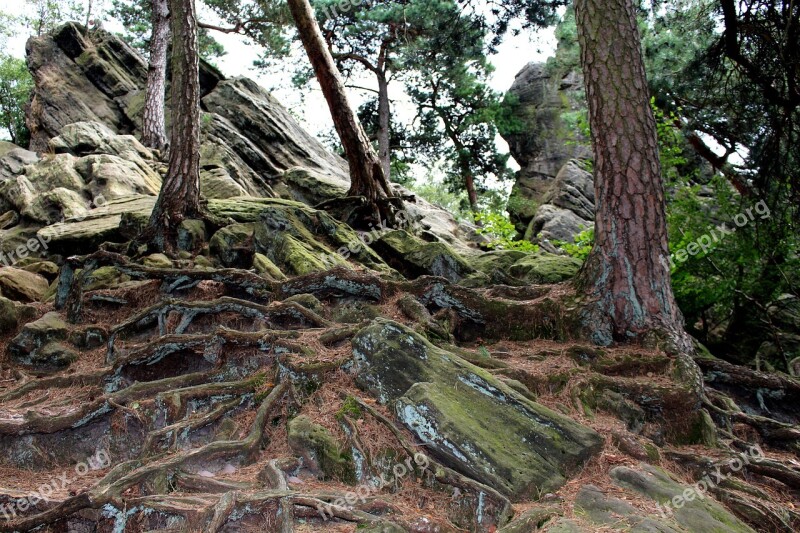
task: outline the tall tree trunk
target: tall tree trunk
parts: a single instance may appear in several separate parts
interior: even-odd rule
[[[378,153],[386,180],[390,179],[391,171],[390,146],[390,105],[388,91],[388,82],[384,75],[378,75],[378,114],[379,118],[378,141]]]
[[[380,222],[385,220],[391,224],[393,220],[393,209],[398,203],[390,188],[381,163],[348,100],[341,78],[323,38],[308,0],[288,0],[288,4],[303,44],[329,107],[335,128],[342,143],[349,166],[351,181],[348,196],[360,196],[365,198],[367,202],[364,222]]]
[[[143,143],[148,147],[162,151],[166,146],[167,139],[165,124],[165,91],[167,56],[170,32],[169,23],[169,11],[168,0],[152,0],[152,33],[150,45],[150,55],[147,80],[145,102],[142,123],[142,129]]]
[[[170,27],[172,35],[172,74],[171,87],[172,123],[170,141],[169,168],[150,219],[147,238],[160,251],[175,252],[178,227],[183,220],[200,215],[200,189],[199,170],[200,148],[199,103],[199,62],[195,0],[170,0]]]
[[[633,0],[575,0],[575,11],[588,104],[594,155],[594,182],[596,203],[595,226],[595,244],[576,280],[577,286],[591,299],[589,320],[595,332],[595,341],[604,344],[617,340],[637,338],[648,332],[664,333],[687,349],[682,316],[675,302],[670,281],[664,187],[661,175],[655,123],[650,105]]]

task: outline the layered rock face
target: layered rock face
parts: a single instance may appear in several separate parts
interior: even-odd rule
[[[0,164],[0,179],[24,177],[16,190],[42,192],[36,181],[47,182],[55,172],[71,179],[70,185],[49,193],[56,207],[49,217],[38,216],[43,209],[24,200],[8,201],[20,195],[6,184],[0,186],[0,212],[25,210],[23,222],[51,223],[80,214],[79,206],[92,207],[97,196],[91,175],[97,168],[121,175],[147,173],[147,187],[136,186],[135,194],[156,195],[165,169],[158,156],[136,144],[131,136],[139,133],[146,81],[146,62],[121,39],[102,30],[87,31],[78,24],[68,23],[51,34],[30,39],[26,47],[28,64],[35,81],[35,90],[27,112],[27,122],[32,133],[31,152],[8,147]],[[344,194],[350,186],[345,160],[329,151],[302,127],[274,97],[248,78],[227,79],[210,65],[200,64],[202,118],[201,189],[205,198],[278,197],[312,205]],[[458,224],[449,213],[420,199],[406,205],[409,217],[418,221],[436,237],[463,251],[469,250],[470,229]],[[40,160],[36,153],[55,154],[52,170],[47,179],[39,180],[28,167]],[[4,239],[22,243],[31,232],[17,230],[20,235]],[[100,125],[75,128],[65,131],[65,127],[78,122]],[[108,155],[116,155],[126,160],[129,153],[132,161],[109,160]],[[118,155],[120,144],[135,143]],[[103,198],[114,201],[124,195],[116,193]],[[93,156],[85,162],[73,159]],[[130,168],[133,161],[139,169]]]
[[[529,63],[518,74],[508,92],[507,100],[518,124],[501,132],[514,158],[521,165],[508,204],[508,211],[518,231],[532,241],[561,240],[571,242],[575,234],[592,226],[594,206],[593,180],[584,163],[592,158],[590,142],[580,128],[583,88],[582,76],[572,71],[563,76],[541,63]]]

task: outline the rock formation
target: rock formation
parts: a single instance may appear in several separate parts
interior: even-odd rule
[[[507,94],[506,100],[518,125],[500,132],[508,143],[512,155],[521,167],[517,174],[507,208],[510,216],[520,234],[533,241],[556,240],[572,242],[574,235],[593,226],[594,195],[592,177],[586,169],[586,162],[592,158],[590,143],[579,126],[584,99],[582,77],[572,70],[563,75],[554,68],[542,63],[529,63],[517,75]]]

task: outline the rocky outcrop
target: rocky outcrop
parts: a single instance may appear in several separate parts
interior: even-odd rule
[[[146,188],[139,183],[125,185],[135,194],[156,194],[164,166],[158,163],[159,155],[130,146],[124,155],[119,153],[120,145],[130,144],[130,134],[139,134],[146,76],[146,64],[135,51],[117,37],[101,29],[87,31],[76,23],[67,23],[50,35],[31,38],[27,44],[28,64],[35,80],[35,90],[27,114],[27,123],[32,132],[31,149],[36,152],[54,152],[57,156],[53,164],[65,169],[64,175],[72,178],[74,187],[61,187],[39,202],[58,206],[55,214],[45,217],[40,209],[27,209],[34,217],[52,223],[76,214],[79,207],[90,206],[98,192],[94,183],[126,184],[129,172],[151,174],[145,167],[150,167],[155,174],[148,176]],[[265,90],[247,78],[227,79],[207,64],[202,64],[200,73],[202,118],[201,189],[205,197],[219,199],[248,196],[292,199],[312,205],[343,195],[349,189],[349,178],[345,161],[332,153],[298,124],[283,106]],[[469,230],[463,227],[447,212],[418,199],[407,204],[409,219],[417,220],[437,238],[462,251],[468,249]],[[27,167],[39,160],[35,153],[15,150],[10,146],[0,161],[0,183],[6,178],[22,182],[12,186],[19,191],[31,190]],[[78,131],[65,131],[65,127],[77,122],[92,122],[101,126]],[[22,206],[5,203],[0,193],[0,215],[12,208],[18,212]],[[109,201],[120,198],[125,191],[105,190],[104,197]],[[146,160],[143,168],[136,158]],[[73,156],[82,161],[76,161],[61,154]]]
[[[550,66],[539,63],[529,63],[517,75],[507,94],[506,101],[517,123],[501,131],[514,158],[521,167],[512,190],[507,209],[518,231],[529,240],[563,240],[571,242],[573,236],[589,226],[593,218],[594,198],[591,174],[585,171],[581,162],[592,157],[590,142],[579,126],[582,114],[583,86],[582,77],[573,70],[563,75]]]

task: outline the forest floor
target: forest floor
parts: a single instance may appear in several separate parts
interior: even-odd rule
[[[302,414],[324,428],[344,448],[356,449],[368,460],[360,466],[360,477],[376,476],[425,448],[386,408],[354,384],[350,339],[374,317],[384,317],[425,332],[454,322],[416,315],[399,303],[407,292],[388,289],[378,278],[360,272],[305,276],[255,289],[247,272],[209,271],[189,279],[178,269],[143,269],[131,266],[139,278],[114,288],[72,293],[60,311],[49,341],[81,345],[77,359],[64,370],[33,372],[9,360],[7,347],[23,328],[1,333],[0,344],[4,360],[0,377],[0,530],[80,531],[209,531],[330,532],[389,531],[397,523],[407,531],[497,531],[479,520],[468,496],[477,486],[460,476],[446,475],[433,457],[430,468],[415,470],[347,505],[327,505],[359,489],[357,482],[327,475],[301,461],[302,454],[289,440],[288,421]],[[442,346],[513,384],[539,403],[596,430],[605,438],[601,451],[559,490],[510,505],[515,517],[541,511],[541,519],[524,531],[547,530],[550,518],[564,517],[589,531],[619,530],[619,526],[591,523],[574,502],[581,488],[590,484],[638,509],[644,517],[659,514],[654,500],[621,487],[608,474],[616,466],[657,465],[688,486],[697,482],[712,465],[723,465],[755,443],[763,453],[763,461],[734,472],[737,482],[715,488],[713,495],[757,531],[790,531],[799,527],[800,467],[795,420],[783,412],[770,419],[733,406],[755,402],[747,391],[769,392],[768,376],[746,370],[751,387],[726,379],[725,362],[711,362],[707,372],[708,408],[721,429],[716,440],[696,436],[705,430],[680,428],[688,400],[680,383],[676,384],[670,358],[658,351],[634,346],[599,350],[580,343],[547,340],[457,339]],[[657,409],[643,409],[630,400],[649,395]],[[35,320],[54,310],[53,304],[37,304]],[[781,381],[784,399],[798,392]],[[475,297],[490,299],[491,290],[475,290]]]

